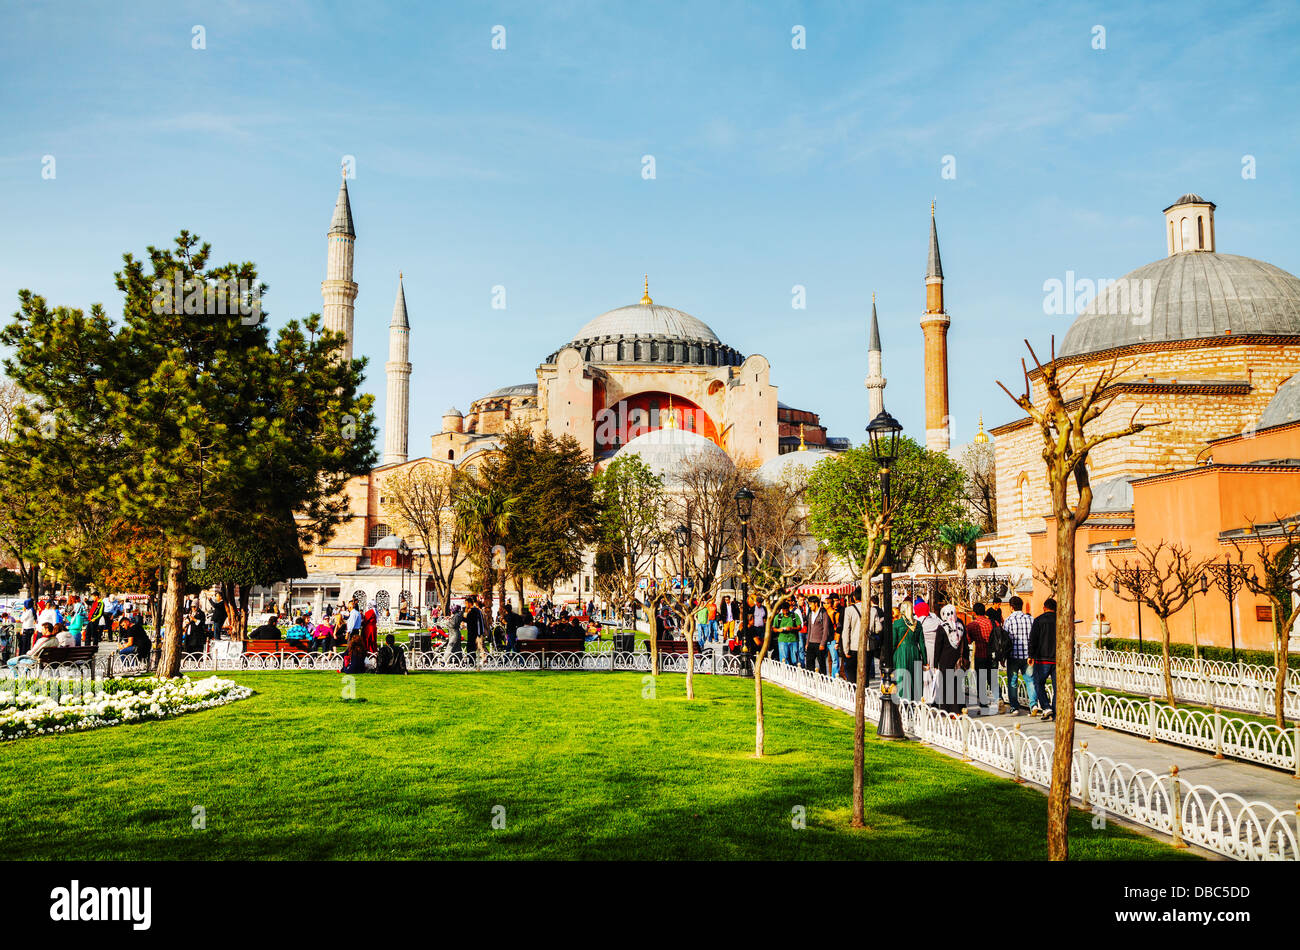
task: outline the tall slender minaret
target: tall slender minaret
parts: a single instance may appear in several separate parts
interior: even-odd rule
[[[389,357],[385,366],[387,381],[384,464],[403,463],[408,459],[409,412],[409,387],[412,365],[409,361],[409,327],[402,276],[399,271],[399,285],[389,329]]]
[[[869,397],[869,421],[875,419],[883,410],[883,391],[886,385],[886,380],[882,373],[882,350],[876,308],[875,295],[873,291],[869,349],[868,354],[869,374],[865,381]]]
[[[934,213],[935,208],[932,201],[930,239],[926,279],[926,310],[920,321],[924,336],[924,373],[926,404],[926,447],[932,451],[948,452],[951,426],[949,409],[947,335],[951,319],[944,309],[943,276]]]
[[[342,358],[349,361],[352,357],[353,345],[354,303],[359,287],[353,280],[355,234],[348,193],[345,168],[332,220],[328,232],[327,276],[322,283],[323,308],[322,315],[325,328],[345,335],[346,341]]]

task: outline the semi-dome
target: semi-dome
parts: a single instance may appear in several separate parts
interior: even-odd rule
[[[1093,500],[1091,510],[1092,514],[1131,512],[1134,506],[1132,480],[1139,476],[1124,475],[1098,481],[1092,484]]]
[[[1300,278],[1266,262],[1242,256],[1203,251],[1176,253],[1133,271],[1098,295],[1068,329],[1058,356],[1075,356],[1131,345],[1248,335],[1300,336]]]
[[[711,440],[695,432],[678,428],[660,428],[636,437],[622,446],[615,455],[615,459],[637,454],[653,473],[668,480],[700,461],[712,461],[729,467],[733,465],[730,458],[724,450]]]
[[[495,390],[487,394],[483,399],[528,396],[535,396],[538,390],[538,386],[535,382],[502,387]]]
[[[654,303],[649,296],[648,287],[640,303],[619,307],[604,313],[585,324],[566,346],[576,348],[585,360],[594,363],[634,363],[706,365],[739,365],[744,359],[739,352],[724,344],[707,324],[684,311]],[[547,362],[555,362],[557,351],[548,357]]]
[[[1291,423],[1300,420],[1300,374],[1296,374],[1281,384],[1259,418],[1256,429],[1262,429]]]
[[[758,480],[768,484],[776,484],[788,475],[801,479],[806,478],[817,464],[827,458],[833,458],[838,454],[830,450],[817,448],[810,448],[803,450],[798,450],[779,455],[765,462],[756,469],[755,475]]]

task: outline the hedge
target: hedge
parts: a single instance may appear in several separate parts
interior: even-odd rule
[[[1119,652],[1138,652],[1151,655],[1162,655],[1162,648],[1160,640],[1143,640],[1140,650],[1138,641],[1124,638],[1099,638],[1098,643],[1101,648]],[[1267,666],[1274,666],[1274,655],[1272,651],[1237,649],[1237,659],[1239,663]],[[1233,656],[1231,648],[1215,646],[1201,646],[1200,655],[1203,659],[1232,662]],[[1195,655],[1191,644],[1179,642],[1170,644],[1170,656],[1193,659]],[[1300,654],[1288,653],[1288,668],[1300,668]]]

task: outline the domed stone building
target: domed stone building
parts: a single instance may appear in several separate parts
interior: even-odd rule
[[[1165,209],[1167,256],[1133,271],[1100,292],[1073,323],[1057,348],[1056,363],[1076,373],[1065,394],[1079,393],[1114,363],[1123,371],[1115,388],[1117,398],[1095,426],[1121,428],[1137,411],[1139,421],[1168,421],[1131,437],[1102,444],[1091,455],[1090,472],[1093,483],[1130,480],[1193,467],[1208,460],[1212,441],[1255,430],[1271,399],[1300,368],[1300,279],[1271,263],[1217,251],[1214,203],[1188,193]],[[1026,417],[990,429],[995,441],[998,535],[984,544],[1002,567],[1030,567],[1031,535],[1043,531],[1051,506],[1041,454],[1041,435]],[[1040,381],[1032,377],[1035,400],[1042,394]]]

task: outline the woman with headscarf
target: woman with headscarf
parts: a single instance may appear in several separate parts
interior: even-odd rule
[[[904,601],[900,607],[900,616],[893,626],[893,638],[895,645],[892,661],[899,698],[916,701],[921,699],[923,687],[923,672],[926,666],[926,651],[923,635],[922,623],[915,618],[912,605]]]
[[[968,663],[967,657],[969,640],[964,626],[958,618],[954,604],[946,604],[941,611],[941,624],[936,641],[934,669],[939,685],[939,705],[947,712],[960,713],[964,707],[965,689],[965,673]]]

